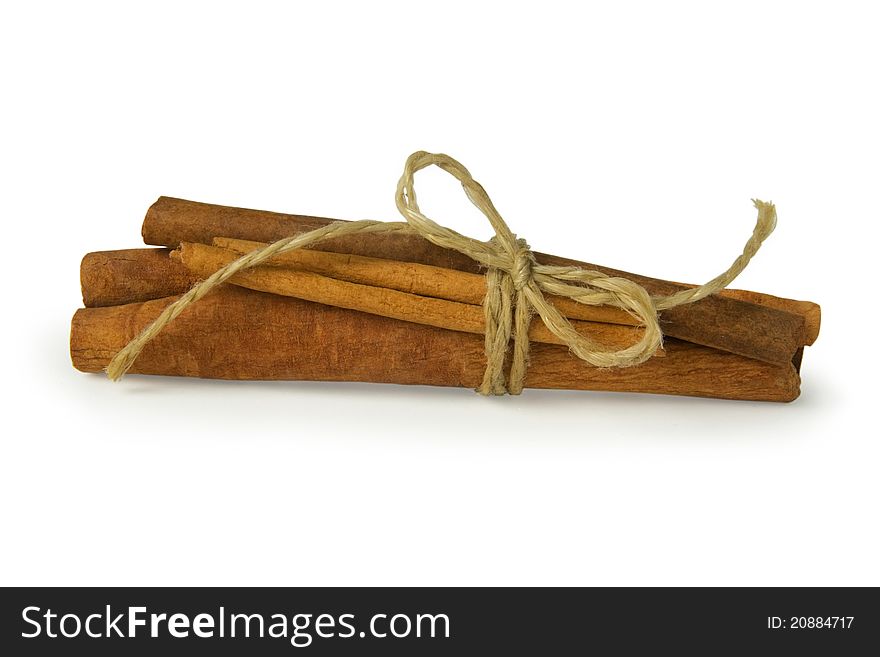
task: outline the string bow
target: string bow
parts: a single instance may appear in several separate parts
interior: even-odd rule
[[[533,315],[537,314],[551,332],[567,345],[575,356],[597,367],[629,367],[649,360],[663,342],[658,313],[662,310],[697,301],[726,287],[742,271],[775,227],[776,215],[774,204],[754,200],[758,213],[756,226],[742,253],[727,270],[704,285],[663,297],[653,297],[640,285],[631,280],[573,266],[552,266],[538,263],[525,240],[515,237],[484,189],[463,165],[449,156],[419,151],[409,156],[396,189],[396,205],[407,223],[371,221],[337,222],[304,234],[285,238],[247,254],[220,269],[168,306],[152,324],[114,356],[106,370],[113,381],[121,378],[149,341],[191,304],[239,272],[254,267],[276,255],[346,235],[369,233],[414,232],[439,247],[454,249],[487,267],[487,291],[483,304],[486,325],[485,344],[487,366],[478,392],[485,395],[520,394],[528,366],[529,345],[528,328]],[[420,212],[413,181],[416,172],[434,164],[458,179],[470,201],[486,216],[496,235],[488,241],[475,240],[439,224]],[[626,348],[611,352],[575,330],[571,323],[547,300],[546,295],[565,297],[586,305],[609,305],[628,311],[644,329],[640,340]]]
[[[598,367],[626,367],[639,364],[651,357],[662,343],[658,311],[699,300],[724,288],[741,272],[775,226],[775,209],[772,204],[754,201],[759,213],[757,225],[742,254],[728,270],[705,285],[670,296],[653,298],[642,286],[631,280],[573,266],[551,266],[538,263],[525,240],[518,239],[498,212],[485,190],[458,161],[446,155],[419,151],[408,158],[397,188],[396,201],[398,209],[417,233],[437,245],[458,251],[488,267],[486,296],[484,300],[487,366],[479,392],[486,394],[521,393],[527,368],[529,347],[528,330],[531,317],[536,313],[551,332],[563,341],[578,358]],[[414,185],[414,173],[434,164],[460,181],[468,198],[487,218],[496,235],[488,242],[482,242],[462,235],[429,219],[419,210]],[[570,322],[547,299],[545,294],[566,297],[588,305],[609,305],[623,309],[635,317],[644,328],[641,340],[619,351],[609,351],[576,331]],[[511,362],[506,385],[504,374],[506,357],[512,337],[513,342]]]

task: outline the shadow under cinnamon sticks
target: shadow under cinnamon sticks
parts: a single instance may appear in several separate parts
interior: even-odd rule
[[[478,387],[486,363],[482,336],[432,327],[231,286],[223,286],[186,310],[147,346],[130,372],[225,379],[349,381],[447,386]],[[620,369],[593,368],[571,355],[564,346],[533,344],[526,387],[654,393],[732,399],[787,402],[798,397],[800,378],[791,362],[780,366],[669,338],[666,343],[666,358],[653,358],[640,366]],[[117,351],[144,329],[176,296],[126,305],[80,309],[73,317],[71,332],[71,356],[76,369],[100,373]]]

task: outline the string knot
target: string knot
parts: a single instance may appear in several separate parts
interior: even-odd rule
[[[532,280],[532,264],[535,260],[527,242],[523,239],[516,239],[516,247],[512,254],[512,266],[510,272],[512,279],[514,289],[518,291],[524,288]]]

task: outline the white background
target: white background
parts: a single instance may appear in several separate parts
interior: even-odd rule
[[[485,3],[445,2],[200,3],[19,3],[0,14],[2,77],[0,171],[4,250],[0,581],[4,584],[455,585],[846,585],[879,584],[877,509],[877,236],[880,147],[877,18],[870,3],[733,3],[721,10],[704,3]],[[802,397],[790,406],[614,394],[527,391],[521,398],[484,399],[467,390],[341,384],[217,382],[131,376],[120,384],[72,370],[67,349],[69,318],[79,305],[78,264],[86,251],[138,247],[143,213],[158,195],[332,217],[397,219],[392,195],[406,155],[418,149],[446,152],[461,160],[486,187],[507,220],[534,248],[675,280],[703,282],[728,266],[753,228],[752,196],[778,203],[779,228],[735,286],[821,302],[825,319],[820,340],[804,356]],[[433,218],[482,239],[491,233],[451,179],[433,170],[418,177],[421,205]]]

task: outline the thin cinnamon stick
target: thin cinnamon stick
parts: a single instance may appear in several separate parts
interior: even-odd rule
[[[482,307],[478,305],[419,295],[388,288],[349,282],[315,273],[286,267],[259,266],[238,273],[228,281],[233,284],[253,290],[296,298],[400,320],[457,331],[480,334],[485,333],[485,319]],[[196,243],[182,243],[172,255],[199,278],[206,278],[222,267],[237,259],[240,254],[227,249]],[[624,325],[571,320],[576,331],[609,350],[620,350],[641,340],[643,329]],[[529,341],[550,344],[565,344],[551,332],[537,316],[530,325]],[[663,349],[658,349],[654,356],[663,356]],[[312,261],[321,262],[320,255]],[[336,271],[331,266],[323,270]]]
[[[485,363],[483,339],[477,335],[416,324],[232,286],[223,286],[186,310],[147,346],[130,371],[140,373],[231,379],[354,381],[474,387],[478,386]],[[526,383],[528,387],[637,392],[770,401],[791,401],[798,396],[799,378],[791,364],[779,367],[732,354],[668,339],[666,358],[653,359],[637,367],[619,369],[593,368],[571,355],[564,346],[534,344]],[[77,310],[71,325],[71,357],[76,368],[88,372],[101,372],[113,355],[155,318],[173,297],[134,304]]]
[[[277,256],[268,261],[267,265],[290,266],[341,280],[408,292],[419,295],[480,306],[486,294],[486,279],[484,275],[416,263],[329,252],[310,249],[298,249]],[[638,326],[638,320],[624,310],[610,306],[589,306],[564,297],[548,296],[551,303],[565,316],[571,319],[631,326]],[[214,245],[241,255],[262,247],[265,243],[222,237],[213,239]]]
[[[796,352],[806,341],[803,316],[725,296],[715,295],[698,302],[664,311],[661,318],[663,331],[668,336],[779,365],[789,364]],[[143,237],[148,244],[176,247],[182,240],[210,244],[216,236],[267,242],[315,229],[333,222],[329,219],[234,208],[161,197],[148,211],[143,224]],[[415,235],[386,235],[364,234],[320,243],[320,250],[413,262],[478,273],[479,266],[464,255],[438,247]],[[571,265],[600,270],[610,275],[627,277],[643,286],[653,295],[668,295],[687,287],[670,282],[546,254],[535,253],[538,262],[551,265]]]
[[[420,264],[308,249],[301,249],[276,256],[266,263],[297,267],[342,280],[407,291],[417,294],[473,304],[480,304],[486,292],[486,281],[483,275]],[[816,303],[781,298],[758,292],[726,288],[718,293],[722,296],[802,316],[805,328],[804,340],[806,345],[811,345],[818,336],[821,318],[820,307]],[[629,325],[636,325],[638,320],[621,309],[605,306],[588,306],[566,298],[549,296],[551,303],[567,317],[572,319]],[[213,244],[243,254],[264,247],[266,243],[223,237],[215,237]],[[696,287],[682,282],[682,287]]]

